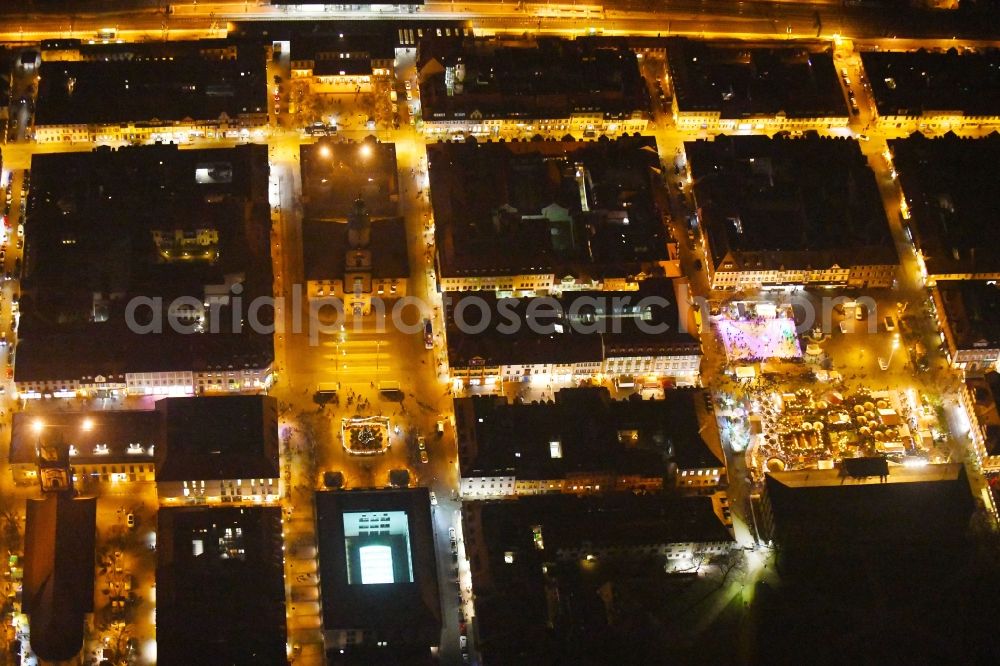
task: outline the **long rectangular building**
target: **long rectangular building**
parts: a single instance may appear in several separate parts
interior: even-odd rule
[[[765,479],[765,490],[762,500],[761,524],[789,558],[800,557],[809,562],[821,562],[825,557],[856,549],[875,549],[890,553],[905,549],[945,547],[964,540],[976,504],[962,463],[935,464],[919,467],[895,466],[887,467],[882,460],[882,469],[864,471],[862,476],[845,469],[813,469],[768,473]]]
[[[840,85],[829,43],[799,44],[793,47],[736,42],[699,41],[674,37],[668,41],[667,53],[670,81],[673,91],[673,114],[678,127],[689,131],[706,130],[715,132],[799,130],[847,126],[849,116],[847,104]]]
[[[390,25],[367,22],[362,26],[351,25],[347,30],[339,21],[335,32],[306,35],[293,35],[290,45],[290,63],[292,79],[308,82],[311,92],[318,94],[372,92],[375,77],[391,77],[394,72],[395,55],[393,30]]]
[[[37,455],[42,435],[58,438],[59,445],[66,448],[73,486],[85,493],[99,492],[102,487],[157,481],[158,498],[165,504],[261,504],[277,502],[281,494],[278,455],[277,405],[273,397],[261,395],[229,395],[225,396],[165,398],[157,401],[154,409],[33,412],[14,413],[8,462],[16,485],[38,483]]]
[[[34,155],[27,217],[18,348],[14,378],[20,398],[86,395],[230,393],[261,391],[269,385],[273,353],[273,307],[250,308],[255,299],[272,295],[267,147],[261,145],[182,151],[175,145],[155,145],[90,152]]]
[[[336,491],[316,493],[316,527],[319,549],[319,572],[321,581],[323,637],[328,664],[428,664],[440,646],[442,622],[429,491],[425,488],[405,489]]]
[[[657,198],[659,157],[654,137],[622,137],[612,142],[438,143],[427,147],[437,250],[438,279],[441,291],[493,290],[508,296],[547,294],[568,290],[633,290],[641,279],[666,272],[668,236]]]
[[[1000,278],[1000,226],[997,222],[1000,209],[1000,188],[996,186],[995,166],[1000,159],[1000,136],[995,134],[979,139],[968,139],[949,133],[941,137],[929,138],[916,134],[905,139],[895,139],[887,142],[903,193],[900,209],[917,252],[918,264],[929,286],[940,280],[995,280]]]
[[[784,139],[759,136],[721,136],[712,141],[685,142],[690,173],[713,289],[751,288],[756,286],[833,285],[886,289],[895,283],[899,262],[875,177],[856,141],[820,138]]]
[[[456,399],[455,406],[462,496],[468,498],[505,497],[551,493],[590,494],[623,490],[658,490],[673,486],[686,493],[710,494],[726,481],[726,467],[714,415],[707,408],[708,394],[697,390],[671,390],[664,399],[627,401],[614,401],[603,386],[559,390],[554,401],[537,404],[508,404],[504,397],[483,396]]]
[[[287,664],[287,642],[281,513],[279,507],[178,507],[160,509],[157,518],[156,617],[157,663],[167,666],[183,666],[191,664]]]
[[[915,51],[861,51],[861,60],[870,83],[877,113],[877,123],[882,131],[905,136],[914,131],[945,132],[962,128],[1000,127],[1000,49],[931,51],[920,49]]]
[[[267,122],[267,84],[265,48],[259,43],[216,40],[86,44],[78,40],[63,40],[43,46],[34,139],[39,142],[141,142],[157,140],[183,142],[199,138],[248,138],[252,129],[262,129]]]
[[[617,493],[597,497],[551,496],[522,498],[506,501],[467,501],[461,506],[465,551],[469,560],[475,611],[476,644],[484,663],[509,664],[548,663],[612,663],[624,653],[644,663],[663,663],[663,653],[621,638],[620,627],[610,626],[602,600],[615,599],[615,619],[624,625],[648,627],[647,621],[663,612],[664,600],[676,589],[669,586],[674,573],[695,574],[698,561],[725,557],[735,544],[732,535],[719,520],[708,497],[679,498],[659,493]],[[632,593],[636,588],[663,592],[659,597]]]
[[[430,137],[459,132],[488,137],[525,132],[561,136],[570,133],[592,136],[600,134],[615,135],[645,131],[649,116],[649,96],[640,72],[636,53],[619,45],[598,39],[524,38],[468,38],[456,37],[428,37],[419,42],[417,68],[420,81],[420,100],[425,131]]]
[[[444,298],[449,367],[454,383],[498,387],[507,382],[547,383],[607,379],[622,384],[659,387],[665,382],[683,385],[698,384],[702,354],[699,340],[691,332],[690,310],[675,281],[662,278],[643,280],[636,291],[565,291],[559,297],[500,298],[492,291],[446,292]]]
[[[931,292],[943,337],[944,348],[952,365],[968,374],[977,374],[995,369],[1000,358],[1000,290],[993,281],[967,281],[950,280],[937,282]]]

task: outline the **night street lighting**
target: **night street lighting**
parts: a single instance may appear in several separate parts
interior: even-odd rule
[[[892,344],[892,348],[889,360],[890,365],[891,364],[893,356],[896,350],[900,347],[900,342],[898,334],[896,334],[893,339]]]
[[[43,430],[53,428],[62,429],[74,427],[74,424],[55,424],[47,423],[41,418],[36,418],[31,425],[32,430],[36,436],[40,436]],[[94,421],[91,417],[87,416],[80,421],[79,426],[80,430],[84,432],[89,432],[93,430],[95,425]]]
[[[372,152],[372,148],[370,144],[366,143],[360,146],[359,153],[362,158],[367,158],[371,156]]]

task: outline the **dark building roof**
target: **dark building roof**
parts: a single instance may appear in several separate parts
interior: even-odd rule
[[[587,640],[586,604],[572,592],[578,590],[579,566],[586,566],[592,581],[599,576],[630,577],[626,570],[651,579],[663,571],[663,559],[634,560],[631,566],[618,569],[617,575],[602,573],[598,575],[590,562],[580,565],[579,549],[602,551],[597,567],[605,560],[646,556],[648,548],[674,543],[731,543],[732,537],[713,512],[711,497],[678,498],[659,494],[640,495],[618,493],[594,497],[554,495],[524,497],[514,500],[463,503],[463,529],[466,551],[470,561],[477,622],[477,647],[482,652],[485,663],[554,663],[574,651],[574,642]],[[608,558],[605,548],[619,552]],[[593,599],[599,598],[596,590],[588,590]]]
[[[892,139],[888,141],[895,168],[912,217],[910,225],[917,248],[922,251],[928,274],[937,275],[960,273],[1000,273],[1000,190],[997,186],[995,166],[1000,160],[1000,135],[994,133],[982,139],[965,139],[949,133],[939,138],[929,138],[917,133],[906,139]]]
[[[673,279],[650,278],[641,282],[638,290],[626,292],[567,291],[558,297],[530,298],[498,298],[494,291],[446,292],[444,296],[449,362],[451,367],[593,362],[616,357],[701,354],[700,342],[686,330],[689,322],[681,321]],[[508,326],[511,317],[521,324],[514,328]]]
[[[926,112],[957,111],[969,116],[995,116],[1000,114],[1000,50],[992,49],[960,53],[954,49],[943,52],[930,52],[920,49],[916,51],[861,51],[861,60],[869,81],[879,115],[918,116]]]
[[[667,259],[667,237],[654,195],[655,172],[660,166],[654,137],[624,137],[612,142],[440,143],[427,146],[440,273],[443,278],[458,276],[484,276],[554,272],[558,279],[567,276],[582,278],[624,277],[658,269],[657,263]]]
[[[375,218],[399,216],[399,189],[395,144],[372,141],[342,143],[322,139],[314,143],[300,145],[302,184],[302,199],[305,218],[313,220],[343,220],[352,212],[357,199],[363,200],[368,211]]]
[[[267,86],[264,49],[260,43],[240,43],[223,40],[207,40],[192,42],[150,42],[118,44],[79,45],[83,61],[44,61],[41,67],[36,118],[36,125],[91,124],[110,124],[127,122],[180,121],[186,119],[214,121],[224,115],[234,121],[241,115],[265,114],[267,110]]]
[[[334,649],[327,657],[332,663],[423,663],[430,657],[430,648],[439,644],[442,623],[428,489],[424,488],[411,489],[332,491],[315,493],[321,588],[323,600],[323,624],[325,630],[351,629],[365,631],[364,640],[349,647],[343,656]],[[408,551],[412,581],[398,580],[394,583],[368,584],[350,583],[345,514],[405,512],[408,535]],[[377,646],[378,641],[388,641],[388,646]]]
[[[695,196],[715,267],[732,263],[731,270],[822,269],[839,266],[899,264],[875,177],[856,141],[822,138],[786,139],[757,136],[719,136],[713,141],[685,142]]]
[[[667,52],[670,75],[676,101],[680,112],[719,112],[724,119],[783,115],[789,118],[848,117],[848,110],[829,48],[829,44],[776,48],[749,43],[708,42],[674,38],[668,41]]]
[[[967,281],[948,280],[936,282],[935,289],[939,297],[938,304],[943,307],[943,312],[939,312],[948,339],[960,350],[972,350],[977,348],[994,349],[1000,347],[1000,287],[987,281]]]
[[[25,560],[22,596],[24,612],[28,615],[32,650],[37,657],[48,662],[59,662],[75,658],[83,647],[85,614],[93,611],[95,568],[96,498],[79,499],[63,493],[46,495],[43,499],[28,499],[26,503]]]
[[[350,26],[346,28],[338,21],[334,30],[292,37],[290,45],[290,61],[313,60],[316,68],[325,67],[336,67],[338,63],[349,66],[353,63],[360,63],[370,74],[372,60],[393,60],[395,56],[394,30],[387,26],[378,25],[373,22],[365,22],[360,26]]]
[[[508,118],[515,119],[568,118],[571,114],[585,111],[606,118],[630,118],[635,113],[649,114],[649,96],[639,70],[637,55],[631,50],[596,40],[570,40],[551,38],[525,40],[428,36],[419,42],[417,68],[420,73],[420,96],[424,119],[432,120]]]
[[[486,396],[455,399],[455,407],[461,474],[466,477],[514,474],[517,478],[534,479],[566,478],[577,474],[608,473],[666,476],[670,462],[683,469],[724,467],[724,460],[714,417],[705,410],[705,391],[679,389],[668,392],[664,400],[636,400],[614,401],[605,387],[585,387],[557,390],[554,402],[509,405],[503,397]]]
[[[1000,374],[992,370],[981,377],[968,377],[965,382],[973,397],[976,422],[983,432],[985,449],[990,456],[1000,455]]]
[[[166,481],[278,478],[279,474],[277,401],[273,397],[257,395],[227,396],[188,398],[165,398],[156,402],[156,409],[162,416],[163,438],[156,450],[157,481]]]
[[[226,508],[183,507],[159,509],[157,539],[156,604],[157,661],[165,666],[199,664],[286,664],[286,617],[280,508],[262,507]]]
[[[36,460],[36,448],[40,441],[52,438],[66,446],[73,446],[77,454],[70,456],[70,463],[93,464],[131,462],[148,462],[153,459],[154,447],[161,442],[160,416],[156,411],[138,410],[118,410],[112,411],[98,410],[90,412],[69,412],[59,411],[39,413],[15,412],[13,416],[9,463],[14,464],[30,464]],[[37,419],[47,426],[40,434],[33,428]],[[107,446],[107,453],[96,453],[98,445]],[[87,420],[91,427],[85,430],[82,426]]]
[[[304,273],[307,280],[321,280],[344,279],[349,248],[347,223],[336,221],[319,221],[306,219],[302,226],[304,261]],[[372,220],[370,246],[373,277],[385,279],[394,278],[401,279],[409,277],[409,263],[407,254],[405,220],[399,217]]]
[[[307,56],[313,49],[306,44],[314,39],[319,46],[336,42],[342,34],[351,43],[356,39],[369,49],[374,58],[378,54],[392,58],[396,55],[382,50],[386,43],[392,48],[415,48],[418,39],[439,30],[444,34],[474,34],[469,21],[452,20],[448,21],[429,17],[422,20],[412,15],[401,24],[395,21],[374,21],[365,19],[328,21],[290,21],[279,18],[272,20],[236,21],[231,25],[229,34],[232,38],[265,41],[290,41],[292,59],[297,59],[298,55]],[[302,4],[299,2],[282,0],[281,4]]]
[[[871,476],[856,478],[839,469],[823,470],[801,470],[771,473],[766,476],[766,495],[773,520],[773,538],[781,546],[796,550],[834,551],[842,547],[883,545],[890,548],[921,544],[926,545],[960,541],[963,537],[974,509],[973,497],[962,463],[951,463],[922,467],[892,466],[887,477]]]
[[[80,38],[56,38],[54,39],[46,39],[40,41],[40,47],[43,53],[46,51],[69,49],[76,49],[80,47],[83,42]]]
[[[173,144],[33,156],[26,236],[16,381],[86,378],[101,375],[118,382],[124,373],[255,367],[267,367],[273,356],[272,335],[255,333],[249,325],[233,332],[231,306],[218,309],[219,332],[202,335],[175,333],[166,314],[174,298],[184,296],[204,302],[206,286],[242,283],[243,304],[271,293],[270,220],[267,193],[268,168],[266,146],[254,145],[223,149],[181,150]],[[218,232],[218,245],[209,246],[210,258],[196,260],[170,259],[154,240],[154,231],[194,235],[199,228]],[[161,298],[163,302],[135,309],[134,320],[149,323],[154,309],[161,318],[163,333],[144,334],[130,330],[126,313],[133,297]],[[260,319],[267,324],[273,313],[263,307]]]

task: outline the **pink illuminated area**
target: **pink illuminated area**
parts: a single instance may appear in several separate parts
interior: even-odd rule
[[[776,358],[784,359],[801,357],[802,353],[796,334],[794,320],[786,318],[735,320],[720,318],[716,324],[726,350],[728,361],[739,361]]]

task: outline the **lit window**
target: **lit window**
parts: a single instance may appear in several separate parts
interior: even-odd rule
[[[554,459],[557,458],[562,458],[562,452],[561,441],[557,440],[549,441],[550,447],[550,457]]]

